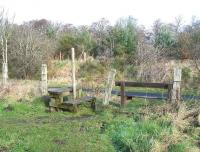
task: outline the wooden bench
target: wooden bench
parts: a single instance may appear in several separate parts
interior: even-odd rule
[[[64,102],[63,97],[66,95],[70,95],[70,94],[72,91],[72,89],[66,88],[49,88],[48,90],[50,97],[49,110],[52,111],[56,110],[56,111],[60,109],[73,111],[76,112],[77,112],[78,108],[79,105],[85,103],[90,103],[92,109],[94,110],[96,109],[96,105],[95,104],[96,98],[94,97],[87,96],[80,98],[74,100],[72,99],[65,101]]]
[[[139,87],[152,88],[156,88],[167,89],[168,91],[168,99],[169,97],[171,92],[172,84],[166,83],[154,83],[140,82],[136,82],[120,81],[115,81],[115,86],[120,86],[120,93],[117,95],[121,96],[121,105],[127,104],[126,100],[131,100],[133,96],[128,96],[125,91],[125,87]],[[145,95],[143,98],[147,98]]]

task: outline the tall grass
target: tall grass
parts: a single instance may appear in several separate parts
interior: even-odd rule
[[[128,151],[141,151],[145,152],[150,151],[155,142],[159,137],[159,136],[164,129],[160,126],[157,124],[153,122],[135,122],[131,119],[127,121],[120,121],[122,122],[117,121],[109,126],[108,131],[116,148],[117,151],[127,152]]]

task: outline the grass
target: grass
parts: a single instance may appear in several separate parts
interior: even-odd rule
[[[1,137],[5,137],[3,141],[2,139],[1,144],[4,144],[4,148],[13,151],[42,151],[40,152],[47,151],[79,151],[88,149],[90,151],[113,151],[113,147],[109,145],[109,139],[104,136],[97,134],[98,130],[92,125],[90,123],[73,121],[69,123],[65,122],[51,122],[41,124],[36,122],[20,123],[16,126],[17,125],[5,125],[4,128],[0,130]],[[101,149],[101,145],[105,145],[105,149]]]
[[[200,96],[200,92],[199,89],[187,88],[188,89],[183,88],[182,90],[182,94],[189,95],[196,95]]]
[[[113,141],[117,148],[117,151],[149,151],[154,142],[155,139],[158,138],[162,130],[162,129],[160,126],[153,122],[141,122],[137,123],[133,121],[128,120],[124,122],[126,123],[119,121],[118,123],[118,121],[114,123],[108,129],[108,130]]]
[[[153,106],[158,106],[163,103],[159,101],[155,102],[141,99],[136,99],[132,102],[130,102],[128,106],[117,110],[122,111],[136,112],[132,115],[121,114],[114,112],[114,107],[110,106],[105,109],[99,107],[96,113],[92,112],[92,110],[86,107],[81,106],[78,113],[64,112],[57,112],[51,113],[45,112],[46,108],[40,97],[30,102],[11,102],[11,109],[5,109],[5,105],[9,101],[5,100],[0,101],[0,151],[5,152],[9,151],[14,152],[22,152],[26,151],[33,152],[54,152],[58,151],[80,152],[78,151],[87,152],[93,151],[104,152],[118,151],[122,152],[133,151],[152,151],[160,149],[166,151],[186,151],[196,148],[193,141],[198,140],[198,131],[194,129],[190,131],[190,137],[179,141],[173,142],[166,144],[165,140],[167,139],[171,140],[173,135],[173,128],[170,122],[170,120],[163,117],[158,119],[141,119],[137,113],[141,109]],[[186,145],[183,140],[187,142]]]
[[[154,93],[167,94],[168,92],[168,90],[167,89],[151,88],[135,87],[127,87],[126,86],[125,91],[136,92],[152,93]],[[181,90],[181,94],[184,95],[198,95],[199,97],[200,93],[198,89],[188,88],[184,88]],[[114,90],[120,90],[120,87],[115,86],[113,89]]]
[[[188,149],[187,149],[185,145],[187,145],[187,143],[185,142],[181,142],[183,143],[174,144],[170,145],[168,149],[169,151],[170,152],[184,152],[190,150]]]
[[[4,106],[2,103],[0,110],[1,115],[0,122],[0,149],[4,149],[7,151],[42,151],[40,152],[47,151],[80,151],[88,149],[90,151],[113,151],[113,146],[109,142],[108,137],[99,133],[100,131],[98,121],[95,120],[95,116],[93,112],[86,108],[82,107],[79,113],[74,114],[67,112],[46,113],[45,110],[44,105],[38,101],[33,101],[36,103],[16,103],[12,105],[15,108],[11,111],[4,111]],[[105,145],[104,150],[100,145]]]

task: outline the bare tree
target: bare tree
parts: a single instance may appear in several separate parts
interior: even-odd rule
[[[2,52],[2,70],[3,84],[4,86],[7,82],[8,74],[8,41],[12,33],[12,24],[13,26],[12,22],[10,22],[7,16],[7,12],[6,14],[5,10],[2,10],[0,13],[0,38],[1,42],[0,44]]]
[[[50,41],[46,36],[42,35],[40,35],[37,31],[26,25],[21,25],[23,26],[17,26],[16,25],[14,34],[12,36],[11,41],[11,45],[9,45],[10,49],[9,56],[10,62],[12,63],[13,67],[11,73],[12,71],[13,76],[18,77],[16,78],[21,78],[25,79],[26,78],[32,78],[36,75],[39,70],[41,64],[43,63],[47,63],[49,58],[52,53],[54,47]]]
[[[193,51],[192,55],[193,54],[192,58],[193,56],[193,61],[196,68],[197,69],[199,74],[200,74],[200,45],[197,45]]]
[[[144,43],[142,43],[142,42],[138,44],[135,57],[135,62],[137,73],[137,79],[143,81],[149,81],[153,82],[157,81],[162,82],[166,80],[167,74],[169,74],[169,69],[161,55],[161,53],[162,51],[157,48],[154,48],[152,45]]]

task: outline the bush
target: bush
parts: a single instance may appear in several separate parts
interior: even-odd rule
[[[101,74],[104,74],[105,70],[105,69],[102,65],[97,62],[93,61],[88,61],[86,62],[81,65],[80,66],[78,74],[78,77],[86,78],[90,78],[94,77],[98,75],[101,76]]]
[[[190,68],[186,67],[185,66],[182,70],[182,78],[184,82],[188,82],[190,79],[192,75],[192,72]]]
[[[132,80],[136,75],[137,72],[135,66],[129,62],[129,57],[115,57],[112,62],[111,66],[118,71],[119,71],[116,76],[117,79],[123,79],[124,77]]]
[[[135,77],[136,79],[137,71],[137,70],[135,66],[133,65],[128,65],[126,66],[126,70],[125,74],[128,79],[133,80],[134,80]]]
[[[120,72],[124,72],[125,64],[125,59],[120,57],[115,57],[114,61],[113,59],[112,67],[120,71]]]

